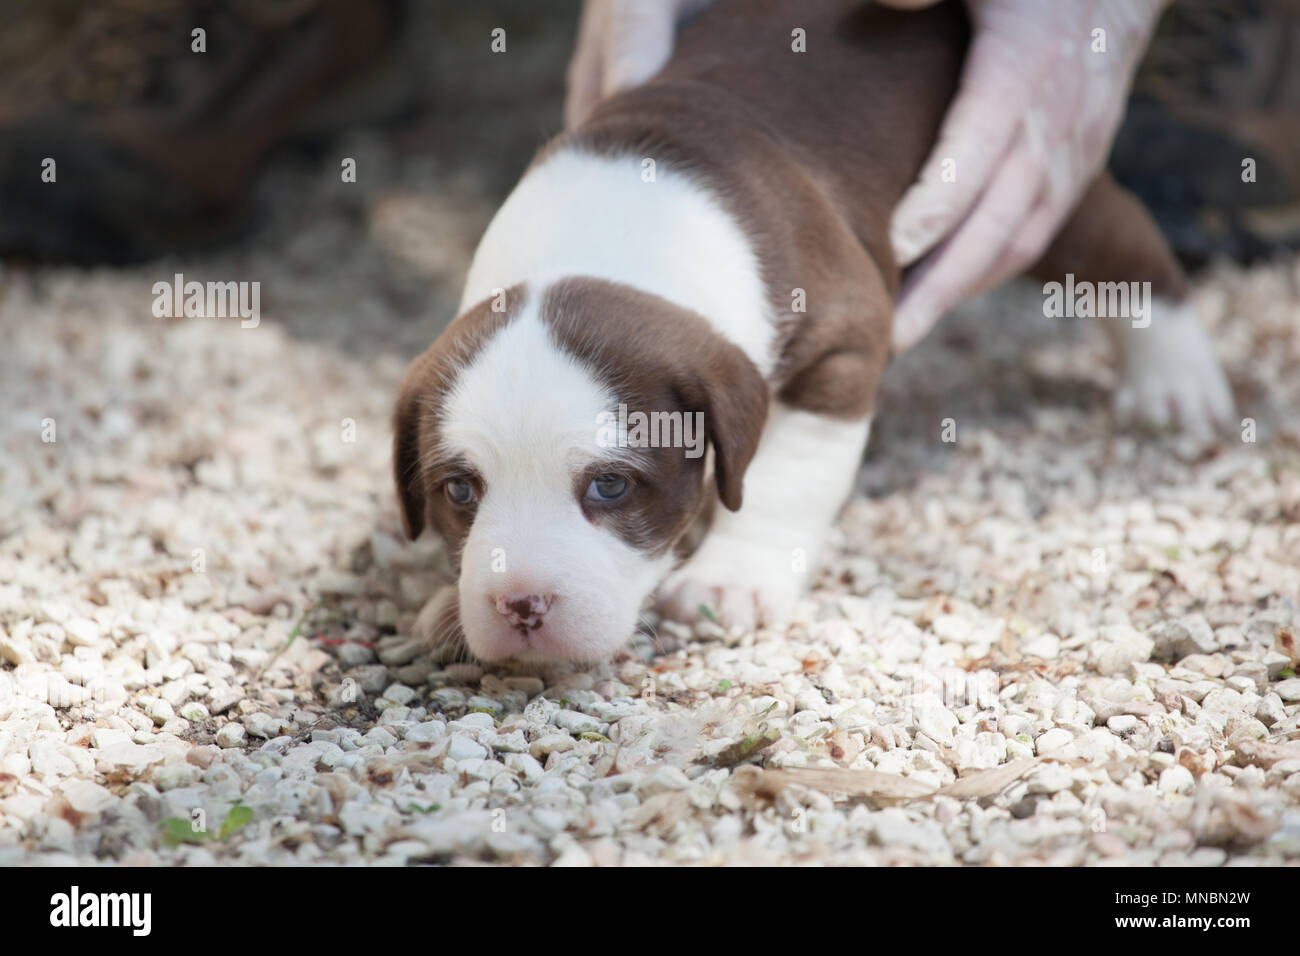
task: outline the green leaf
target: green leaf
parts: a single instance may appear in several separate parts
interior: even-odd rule
[[[750,734],[725,748],[716,755],[715,762],[718,766],[733,766],[749,759],[772,745],[780,739],[780,732],[774,729],[768,729],[758,733]]]
[[[724,679],[719,681],[717,688],[717,693],[724,693],[733,686],[732,682],[726,679]]]
[[[163,837],[165,843],[170,846],[176,846],[183,843],[198,844],[209,838],[207,831],[195,831],[190,819],[171,817],[162,821]]]
[[[223,841],[241,829],[250,822],[253,816],[253,811],[249,806],[237,805],[231,808],[220,830],[218,839]]]
[[[707,620],[716,624],[719,624],[718,618],[709,606],[704,604],[700,604],[697,609],[698,613]]]

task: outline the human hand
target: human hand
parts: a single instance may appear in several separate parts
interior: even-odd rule
[[[585,0],[580,20],[578,41],[567,71],[567,94],[565,106],[565,126],[570,129],[581,122],[601,99],[623,89],[646,81],[666,64],[672,52],[677,28],[684,21],[709,5],[714,0]]]
[[[968,296],[982,292],[1027,269],[1041,256],[1105,160],[1124,111],[1132,77],[1167,0],[1094,0],[1046,3],[1041,0],[965,0],[972,24],[972,38],[957,94],[943,122],[939,137],[915,184],[905,193],[892,218],[891,240],[900,265],[915,267],[904,282],[896,312],[893,337],[895,349],[902,351],[918,342],[945,313]],[[904,10],[925,7],[938,0],[877,0]]]

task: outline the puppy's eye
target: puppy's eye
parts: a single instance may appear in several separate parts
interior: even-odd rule
[[[630,486],[628,479],[622,475],[614,474],[601,474],[592,479],[587,491],[587,499],[607,503],[616,501],[625,496]]]
[[[449,500],[454,504],[462,506],[472,503],[475,497],[475,491],[470,482],[462,478],[451,478],[444,485],[445,492]]]

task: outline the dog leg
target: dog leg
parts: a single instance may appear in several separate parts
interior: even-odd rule
[[[821,556],[825,538],[853,484],[869,432],[870,417],[849,423],[777,403],[773,405],[757,452],[746,473],[743,505],[737,513],[719,509],[713,525],[698,550],[659,587],[659,612],[672,619],[689,622],[711,614],[726,629],[750,630],[760,626],[779,628],[787,622]]]
[[[1148,212],[1138,199],[1103,172],[1092,184],[1075,211],[1031,274],[1048,282],[1063,282],[1068,273],[1075,283],[1127,283],[1151,292],[1144,316],[1097,316],[1114,347],[1121,380],[1114,399],[1115,412],[1122,423],[1162,429],[1175,427],[1196,438],[1208,438],[1225,427],[1234,417],[1231,393],[1212,346],[1187,297],[1184,274]]]
[[[1150,325],[1135,325],[1123,319],[1103,320],[1117,353],[1121,380],[1114,399],[1115,414],[1122,423],[1162,430],[1175,428],[1193,438],[1208,440],[1228,427],[1234,416],[1231,392],[1210,342],[1190,302],[1177,303],[1157,296],[1151,304]]]

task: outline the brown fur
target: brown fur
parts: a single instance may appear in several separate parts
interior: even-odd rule
[[[870,412],[881,373],[890,353],[893,304],[901,278],[888,238],[891,212],[926,160],[958,81],[970,33],[961,3],[953,0],[922,11],[896,11],[853,0],[721,0],[682,33],[670,64],[648,83],[602,103],[582,127],[554,142],[545,152],[572,144],[608,154],[635,154],[691,171],[708,184],[746,229],[758,253],[774,314],[788,317],[779,330],[780,361],[772,384],[778,399],[794,407],[854,420]],[[1146,211],[1102,172],[1033,274],[1151,281],[1155,292],[1178,298],[1184,286],[1181,272]],[[791,31],[805,29],[807,53],[793,52]],[[806,315],[790,311],[795,288],[806,293]]]
[[[418,536],[428,522],[447,540],[450,554],[457,556],[472,519],[472,510],[461,509],[448,500],[440,487],[450,476],[463,475],[472,482],[477,479],[463,463],[438,459],[440,405],[460,369],[466,365],[489,338],[515,318],[526,299],[522,285],[505,290],[503,311],[492,311],[493,300],[485,300],[458,317],[408,369],[401,384],[394,414],[394,476],[405,530],[412,539]]]
[[[966,25],[959,6],[908,14],[841,0],[747,0],[733,4],[723,0],[682,33],[672,62],[652,82],[603,103],[584,126],[560,141],[608,153],[633,153],[690,170],[708,184],[747,230],[757,251],[774,313],[783,317],[774,390],[783,402],[812,411],[856,420],[869,412],[890,347],[892,301],[900,280],[887,236],[891,210],[925,158],[955,84],[966,41]],[[791,51],[791,30],[806,29],[808,53]],[[806,315],[791,311],[795,289],[805,292]]]
[[[607,154],[633,154],[690,171],[711,189],[747,232],[759,256],[764,281],[779,324],[779,361],[771,382],[763,383],[752,363],[710,329],[704,319],[653,296],[605,281],[574,278],[548,291],[543,311],[561,344],[606,379],[631,409],[704,410],[720,498],[730,509],[740,507],[743,473],[757,446],[771,393],[792,407],[855,420],[869,413],[890,348],[893,302],[902,279],[887,237],[892,209],[919,172],[955,90],[969,37],[963,6],[954,0],[923,11],[899,12],[852,0],[721,0],[683,32],[670,64],[650,82],[604,102],[584,126],[553,141],[537,158],[570,145]],[[458,549],[473,515],[452,506],[437,487],[458,464],[421,462],[437,444],[436,404],[462,363],[510,318],[523,292],[515,288],[507,314],[490,313],[483,303],[458,318],[406,374],[396,410],[394,460],[404,521],[412,536],[430,522]],[[1146,211],[1103,172],[1033,272],[1044,278],[1152,280],[1155,292],[1177,298],[1185,289],[1181,272]],[[681,532],[700,504],[700,466],[673,449],[675,456],[656,456],[633,505],[623,512],[588,513],[589,520],[609,522],[626,538],[652,550]],[[806,30],[807,53],[791,50],[791,30]],[[796,288],[806,296],[806,315],[790,311]]]
[[[562,347],[585,364],[632,411],[702,413],[707,441],[713,450],[715,479],[720,499],[732,511],[741,508],[744,471],[756,450],[766,417],[769,387],[757,369],[739,348],[719,337],[702,317],[653,295],[626,286],[597,279],[579,278],[559,282],[548,288],[541,312]],[[700,511],[704,458],[687,459],[682,448],[643,448],[647,463],[630,500],[604,514],[587,513],[590,520],[610,522],[630,544],[652,552],[669,548]]]
[[[1076,280],[1094,282],[1151,281],[1153,293],[1175,300],[1183,299],[1187,290],[1184,273],[1147,210],[1133,194],[1119,186],[1108,174],[1102,174],[1093,182],[1063,228],[1031,271],[1032,275],[1045,281],[1061,281],[1067,273],[1073,273]]]

